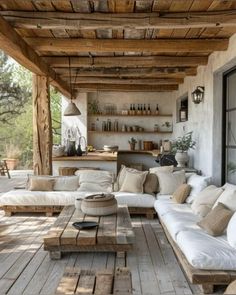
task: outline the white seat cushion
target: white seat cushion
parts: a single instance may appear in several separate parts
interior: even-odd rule
[[[137,207],[152,208],[154,207],[154,203],[156,199],[153,195],[142,193],[138,193],[120,192],[115,192],[112,194],[114,194],[116,198],[119,205],[126,205],[129,207]]]
[[[57,206],[73,205],[77,197],[83,197],[84,195],[77,191],[71,192],[73,191],[38,191],[18,190],[13,190],[3,194],[0,198],[0,205],[31,206],[42,206],[59,205]]]
[[[193,231],[182,231],[178,233],[177,238],[177,243],[179,247],[182,251],[190,264],[194,267],[198,269],[215,270],[236,270],[236,249],[230,246],[227,240],[226,235],[218,237],[213,237],[209,235],[201,230],[195,230]]]
[[[175,202],[171,199],[161,199],[157,198],[159,199],[155,201],[154,207],[159,216],[161,217],[168,213],[173,212],[192,212],[192,211],[189,204],[179,204]]]

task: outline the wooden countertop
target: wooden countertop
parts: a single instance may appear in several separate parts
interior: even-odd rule
[[[97,152],[91,152],[86,155],[80,156],[70,156],[54,157],[53,156],[52,161],[117,161],[117,153],[111,153],[105,152],[101,153]]]
[[[102,151],[90,152],[86,155],[80,156],[70,156],[54,157],[53,156],[52,161],[117,161],[118,154],[127,154],[125,153],[132,154],[147,154],[151,155],[155,157],[159,154],[159,150],[153,150],[149,151],[143,150],[133,150],[135,151],[127,150],[119,150],[118,152],[112,153]]]

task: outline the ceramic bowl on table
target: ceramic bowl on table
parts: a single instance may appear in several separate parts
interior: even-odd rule
[[[104,145],[103,149],[105,150],[103,151],[109,152],[113,152],[113,153],[119,150],[117,149],[120,148],[116,145]]]

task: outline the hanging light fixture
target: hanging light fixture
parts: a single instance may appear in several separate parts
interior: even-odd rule
[[[76,105],[73,101],[72,92],[73,91],[72,86],[71,75],[72,77],[71,72],[71,61],[69,56],[69,76],[70,88],[70,92],[71,98],[70,96],[70,101],[67,106],[64,112],[64,116],[76,116],[81,115],[81,113],[77,106]]]
[[[198,104],[203,101],[204,95],[205,87],[201,86],[197,86],[195,90],[192,93],[192,101],[196,104]]]

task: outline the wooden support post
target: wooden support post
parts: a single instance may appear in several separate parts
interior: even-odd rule
[[[34,151],[33,155],[34,167],[34,173],[37,175],[48,175],[52,174],[52,138],[51,117],[50,104],[49,83],[49,79],[45,76],[33,75],[33,147]]]

